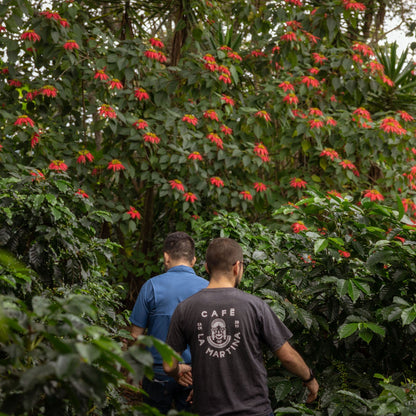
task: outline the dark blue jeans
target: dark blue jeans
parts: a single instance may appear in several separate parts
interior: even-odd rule
[[[154,379],[150,380],[144,377],[142,386],[144,391],[148,393],[148,397],[144,395],[144,402],[158,409],[160,413],[165,414],[171,409],[174,408],[179,411],[181,410],[190,411],[190,405],[186,400],[191,390],[191,388],[180,386],[173,378],[163,375],[155,374]]]

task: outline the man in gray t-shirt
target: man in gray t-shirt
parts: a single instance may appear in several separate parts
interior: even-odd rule
[[[208,287],[180,303],[173,314],[166,342],[180,354],[189,344],[191,352],[193,365],[191,377],[190,367],[175,361],[170,365],[164,361],[164,369],[170,375],[177,378],[181,375],[183,382],[194,382],[193,411],[202,416],[238,415],[245,416],[267,416],[273,413],[268,398],[267,375],[263,360],[262,345],[266,346],[275,353],[289,371],[302,378],[309,391],[308,403],[317,397],[319,386],[311,371],[300,356],[287,341],[293,335],[263,300],[236,289],[241,279],[243,271],[243,256],[241,248],[236,241],[226,238],[212,240],[206,254],[207,270],[210,275],[210,282]]]

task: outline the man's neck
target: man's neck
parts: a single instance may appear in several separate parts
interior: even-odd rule
[[[175,262],[170,261],[168,265],[167,266],[167,270],[169,270],[174,267],[180,266],[184,266],[192,268],[192,265],[188,263],[183,261],[179,261]]]
[[[207,285],[207,289],[220,288],[233,288],[235,287],[235,283],[233,279],[226,275],[216,275],[215,277],[213,276],[210,277],[210,281],[208,287]]]

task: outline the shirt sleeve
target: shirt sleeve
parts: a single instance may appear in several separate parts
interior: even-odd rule
[[[283,346],[284,343],[290,339],[293,335],[292,333],[284,324],[273,311],[270,306],[263,302],[264,307],[263,308],[262,322],[263,336],[265,342],[269,347],[272,352],[274,352]]]
[[[147,281],[142,287],[139,294],[129,319],[131,323],[139,327],[144,328],[148,328],[148,321],[152,308],[152,302],[154,299],[154,292],[153,287],[150,281]]]
[[[183,326],[181,323],[181,309],[179,304],[173,314],[171,320],[167,337],[166,342],[174,351],[181,354],[187,347],[186,337],[183,331]]]

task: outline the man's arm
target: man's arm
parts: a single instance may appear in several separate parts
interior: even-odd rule
[[[139,327],[133,324],[130,332],[132,337],[136,340],[137,340],[138,336],[143,335],[145,330],[145,328]]]
[[[289,371],[303,380],[305,385],[309,391],[309,395],[306,402],[309,403],[315,400],[317,396],[319,388],[319,385],[317,381],[313,376],[311,380],[311,370],[306,364],[303,359],[297,351],[287,342],[285,342],[282,347],[275,351],[275,354],[281,362],[284,367]]]

